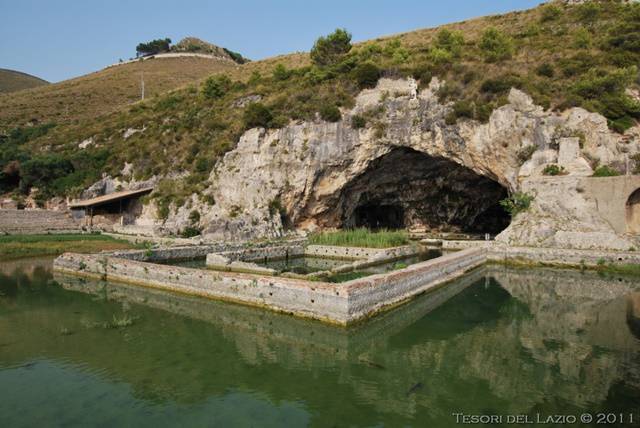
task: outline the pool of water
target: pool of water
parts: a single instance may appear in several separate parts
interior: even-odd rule
[[[451,284],[353,328],[342,329],[253,308],[176,295],[142,288],[51,275],[49,259],[0,264],[0,427],[65,426],[121,426],[144,427],[185,426],[361,427],[382,426],[457,427],[455,412],[476,415],[526,415],[532,418],[554,414],[577,415],[586,412],[634,413],[635,421],[640,421],[640,282],[631,279],[553,270],[480,269]]]

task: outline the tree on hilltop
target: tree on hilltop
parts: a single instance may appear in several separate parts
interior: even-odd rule
[[[339,62],[345,54],[346,54],[352,49],[351,41],[352,35],[344,29],[337,29],[332,33],[325,37],[321,37],[316,40],[310,54],[312,61],[319,66],[330,66]]]
[[[142,56],[153,55],[164,52],[168,52],[170,50],[171,40],[172,39],[167,38],[163,39],[156,39],[146,43],[139,43],[136,48],[136,56]]]

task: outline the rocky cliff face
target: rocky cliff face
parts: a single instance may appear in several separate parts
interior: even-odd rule
[[[536,195],[531,208],[516,217],[498,239],[516,245],[597,247],[601,241],[618,247],[631,245],[628,240],[621,240],[604,220],[600,218],[572,183],[571,178],[591,175],[594,162],[621,167],[626,156],[637,153],[640,132],[636,126],[623,137],[608,130],[605,117],[576,108],[560,113],[543,110],[522,92],[512,89],[507,104],[495,110],[486,124],[466,119],[450,126],[445,119],[452,106],[439,102],[437,93],[442,83],[434,78],[428,88],[419,92],[416,81],[381,79],[376,88],[361,92],[353,109],[342,111],[342,120],[334,124],[321,121],[295,123],[278,130],[251,129],[241,137],[237,148],[227,154],[211,173],[212,187],[207,191],[217,201],[213,207],[206,207],[194,196],[189,208],[181,208],[165,222],[166,229],[176,231],[188,224],[188,212],[195,207],[201,211],[200,225],[208,237],[229,239],[280,235],[286,227],[301,230],[364,225],[497,233],[509,225],[510,219],[497,203],[510,192],[523,191]],[[543,168],[554,163],[564,168],[566,176],[540,184]],[[564,232],[592,233],[593,239],[574,240]],[[366,118],[366,126],[358,129],[353,125],[355,116]]]

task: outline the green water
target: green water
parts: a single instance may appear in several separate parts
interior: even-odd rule
[[[132,287],[51,275],[48,261],[0,262],[0,427],[158,427],[171,426],[194,427],[296,427],[300,426],[337,427],[459,426],[452,413],[543,416],[556,413],[578,415],[584,412],[634,412],[636,423],[640,415],[640,282],[631,279],[547,270],[481,269],[450,285],[349,330],[254,309]],[[115,321],[130,320],[131,325],[117,329]]]

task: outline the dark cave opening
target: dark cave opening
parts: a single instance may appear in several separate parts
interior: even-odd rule
[[[404,220],[404,211],[402,207],[397,205],[384,205],[369,204],[356,207],[354,214],[354,222],[355,227],[363,227],[374,230],[381,229],[401,229],[405,227]]]
[[[346,228],[357,227],[397,229],[403,228],[420,229],[431,232],[487,233],[495,235],[505,229],[510,223],[510,215],[500,206],[499,201],[507,197],[507,190],[497,182],[475,172],[448,159],[432,157],[412,149],[396,148],[372,162],[366,170],[342,189],[338,206],[339,223],[334,226]]]

